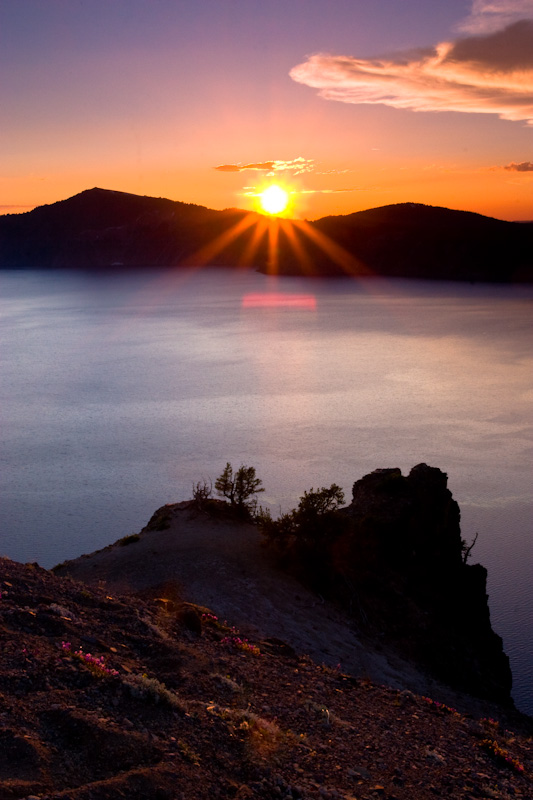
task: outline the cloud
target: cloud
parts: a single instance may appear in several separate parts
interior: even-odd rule
[[[221,165],[214,167],[214,169],[219,171],[226,172],[240,172],[246,170],[252,170],[267,171],[272,170],[275,162],[271,161],[270,162],[266,162],[254,164],[238,165],[229,164]]]
[[[350,172],[353,172],[355,170],[347,169],[327,169],[329,170],[321,171],[316,171],[315,175],[335,175],[346,174]]]
[[[317,189],[304,189],[297,192],[300,194],[326,194],[341,193],[352,192],[367,191],[371,188],[376,188],[374,187],[353,187],[351,188],[341,188],[337,189],[333,188]]]
[[[523,72],[529,73],[530,80],[533,74],[533,21],[521,20],[500,31],[481,36],[462,38],[452,45],[446,57],[446,63],[457,63],[471,65],[471,69],[482,68],[498,74],[504,73],[509,76],[518,76]]]
[[[457,26],[457,30],[473,33],[486,33],[501,29],[519,20],[533,17],[533,0],[473,0],[471,14]]]
[[[444,42],[435,46],[373,59],[318,53],[289,72],[293,80],[319,90],[319,95],[326,99],[355,104],[384,104],[400,109],[419,111],[447,111],[496,114],[504,120],[533,122],[533,21],[523,19],[498,32],[461,38],[453,42]]]
[[[277,172],[284,171],[290,171],[293,175],[297,175],[314,170],[314,159],[306,159],[301,156],[291,160],[278,160],[247,164],[227,164],[214,167],[215,170],[226,172],[241,172],[247,170],[265,171],[273,175]]]
[[[533,162],[526,161],[519,163],[512,162],[509,164],[504,166],[503,169],[510,171],[521,172],[533,172]]]
[[[214,167],[215,170],[225,172],[240,172],[241,168],[237,165],[231,165],[227,164],[225,165],[221,165]]]
[[[297,175],[314,171],[314,159],[306,159],[301,156],[289,161],[274,161],[273,171],[290,171],[295,175]]]

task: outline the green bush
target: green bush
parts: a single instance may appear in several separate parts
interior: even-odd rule
[[[340,521],[337,511],[344,501],[344,492],[338,485],[332,484],[329,488],[323,487],[317,490],[311,489],[301,497],[297,508],[280,516],[278,520],[273,519],[269,511],[261,508],[256,517],[257,522],[261,530],[268,539],[277,542],[278,546],[288,542],[293,538],[298,542],[313,546],[326,539],[337,529]]]

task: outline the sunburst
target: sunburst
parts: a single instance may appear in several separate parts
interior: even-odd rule
[[[276,216],[282,213],[286,210],[289,203],[290,197],[289,193],[283,188],[276,184],[271,184],[259,194],[259,199],[262,210],[271,215]]]

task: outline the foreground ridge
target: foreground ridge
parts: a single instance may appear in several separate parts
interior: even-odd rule
[[[500,637],[492,630],[486,588],[487,571],[480,564],[467,564],[466,544],[461,537],[459,507],[447,486],[447,475],[439,469],[420,463],[404,477],[398,468],[376,470],[353,484],[351,504],[320,516],[303,516],[304,522],[264,522],[257,525],[231,514],[231,505],[213,500],[200,505],[193,501],[167,505],[158,510],[141,533],[55,568],[56,572],[97,586],[102,580],[111,592],[132,593],[151,589],[172,580],[179,583],[184,599],[210,607],[252,636],[276,636],[289,643],[298,653],[310,655],[315,661],[333,666],[340,662],[346,672],[392,686],[435,695],[435,681],[471,695],[511,706],[512,674]],[[439,699],[448,702],[441,685]]]
[[[475,713],[464,713],[450,705],[408,690],[391,689],[315,663],[274,637],[253,642],[210,609],[182,601],[175,583],[140,596],[120,596],[55,575],[39,567],[0,559],[0,621],[3,644],[0,656],[0,691],[3,703],[0,718],[0,798],[138,799],[269,798],[368,800],[381,797],[391,800],[424,800],[437,797],[529,798],[532,762],[531,719],[490,704]]]

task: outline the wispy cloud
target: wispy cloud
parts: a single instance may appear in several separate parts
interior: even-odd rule
[[[368,191],[369,187],[353,187],[351,188],[340,188],[338,189],[334,188],[312,189],[304,189],[297,192],[300,194],[323,194],[346,193],[364,191]]]
[[[460,38],[453,42],[444,42],[435,46],[372,59],[365,59],[349,56],[317,53],[290,71],[290,75],[295,81],[317,89],[323,98],[347,103],[384,104],[397,108],[418,111],[448,111],[497,114],[502,119],[533,123],[533,20],[522,19],[501,30],[483,35]]]
[[[313,171],[314,167],[314,159],[306,159],[301,156],[291,160],[277,160],[246,164],[226,164],[217,166],[213,169],[224,172],[240,172],[248,170],[263,171],[267,172],[273,175],[278,172],[290,172],[294,175],[297,175]]]
[[[291,188],[290,193],[293,195],[329,194],[359,192],[379,188],[378,187],[363,187],[339,188]],[[244,196],[257,197],[261,192],[255,187],[244,187],[243,194]]]
[[[486,33],[496,31],[508,26],[519,20],[533,17],[533,0],[473,0],[471,14],[456,26],[458,30],[473,33]]]
[[[314,171],[314,159],[306,159],[302,157],[298,157],[288,161],[274,161],[273,172],[284,171],[289,171],[296,175]]]
[[[509,171],[520,172],[533,172],[533,162],[527,161],[518,163],[512,162],[502,168]]]
[[[327,169],[329,170],[321,171],[316,171],[315,174],[318,175],[335,175],[346,174],[350,172],[353,172],[353,170],[345,169]]]
[[[270,162],[266,162],[254,164],[247,164],[243,165],[239,164],[227,164],[217,166],[213,169],[224,172],[240,172],[248,170],[271,171],[275,162],[271,161]]]

